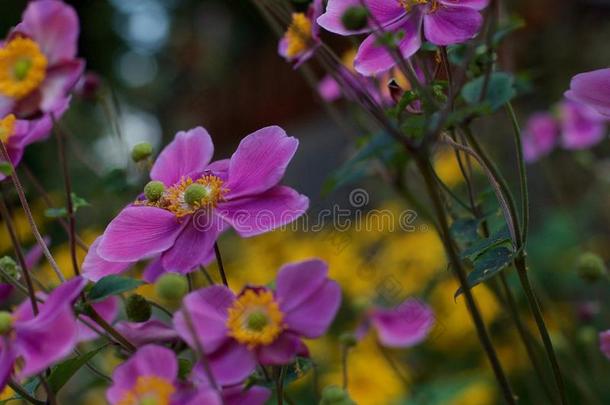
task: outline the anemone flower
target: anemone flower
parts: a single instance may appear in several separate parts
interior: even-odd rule
[[[571,81],[570,88],[565,94],[567,98],[589,106],[593,108],[603,115],[610,116],[610,68],[597,70],[579,74],[573,77]]]
[[[307,13],[293,13],[291,23],[286,32],[279,42],[278,47],[278,53],[289,62],[294,64],[294,67],[297,68],[313,56],[316,49],[320,45],[319,28],[315,20],[322,14],[323,8],[323,4],[322,0],[314,0],[312,4],[308,7]]]
[[[52,292],[40,307],[38,314],[34,315],[30,307],[29,302],[25,302],[12,314],[5,312],[0,313],[0,320],[3,337],[0,341],[0,386],[4,387],[14,370],[15,363],[19,360],[22,364],[17,374],[18,379],[26,378],[39,373],[59,360],[71,353],[77,343],[79,328],[71,306],[87,282],[84,278],[77,277],[61,285]]]
[[[527,162],[534,162],[551,152],[558,142],[560,131],[559,126],[555,118],[552,114],[545,112],[541,112],[533,115],[529,118],[526,124],[523,135],[523,142],[524,156]]]
[[[407,299],[395,308],[389,308],[373,307],[367,313],[356,333],[357,338],[362,339],[367,332],[372,328],[377,332],[377,336],[380,344],[387,347],[394,348],[404,348],[413,346],[423,341],[429,334],[434,324],[434,315],[431,308],[421,301],[414,299]]]
[[[610,118],[602,115],[588,105],[570,100],[566,100],[559,105],[559,115],[561,123],[561,145],[566,149],[574,150],[587,149],[597,144],[605,138],[606,134],[606,123]]]
[[[279,184],[289,163],[297,149],[298,141],[276,126],[261,129],[245,137],[231,158],[210,163],[213,152],[213,145],[209,134],[201,127],[177,134],[174,140],[162,151],[151,170],[152,181],[145,189],[145,194],[120,212],[107,227],[93,254],[107,262],[116,263],[117,268],[108,271],[109,275],[124,264],[160,255],[161,264],[166,271],[186,273],[202,263],[210,262],[214,256],[213,246],[221,233],[232,226],[241,237],[250,237],[270,231],[293,221],[305,212],[309,204],[308,198],[292,189]]]
[[[14,28],[0,46],[0,118],[12,113],[21,118],[32,118],[41,113],[57,113],[66,103],[70,93],[83,72],[85,62],[76,58],[79,29],[78,16],[72,7],[58,0],[38,0],[29,3],[22,17],[22,22]]]
[[[174,316],[174,326],[182,338],[192,347],[201,347],[206,353],[214,374],[222,385],[232,385],[245,379],[259,363],[265,365],[279,365],[291,363],[299,355],[307,355],[307,349],[301,338],[316,338],[325,333],[337,313],[341,299],[340,289],[337,283],[327,278],[327,264],[320,260],[310,260],[286,265],[278,273],[275,290],[261,286],[247,286],[237,296],[226,287],[217,285],[198,290],[186,296],[182,308]]]
[[[395,60],[385,47],[377,42],[380,32],[401,33],[397,38],[397,47],[404,58],[408,58],[420,49],[422,42],[422,32],[424,38],[433,44],[442,46],[462,43],[474,37],[478,33],[483,21],[480,11],[487,6],[489,0],[329,0],[325,13],[318,18],[318,24],[327,30],[342,35],[350,35],[366,33],[370,34],[361,44],[354,62],[355,69],[360,73],[368,76],[387,71],[395,65]],[[347,29],[342,22],[343,16],[348,9],[361,6],[366,5],[370,15],[368,24],[365,28],[355,31]]]

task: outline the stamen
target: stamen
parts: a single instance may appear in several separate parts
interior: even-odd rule
[[[411,12],[412,8],[418,5],[422,5],[427,4],[429,0],[398,0],[398,1],[405,10],[407,12]]]
[[[303,13],[292,13],[292,21],[285,34],[285,38],[287,42],[287,46],[286,55],[291,58],[295,57],[306,50],[312,38],[312,23],[308,17]]]
[[[249,349],[264,345],[268,345],[274,342],[284,329],[283,320],[284,316],[275,300],[271,291],[265,290],[258,290],[248,289],[236,300],[228,312],[228,317],[226,325],[230,335],[240,343],[247,345]]]
[[[46,76],[47,59],[41,51],[39,45],[34,41],[28,38],[20,37],[16,37],[9,42],[2,48],[0,48],[0,94],[12,98],[20,99],[26,96],[36,89],[44,80]]]
[[[172,383],[163,378],[155,376],[139,376],[132,390],[126,392],[121,399],[116,405],[169,405],[171,396],[175,392],[175,388]]]
[[[0,120],[0,141],[6,144],[12,135],[14,130],[14,126],[16,119],[15,115],[10,114]]]

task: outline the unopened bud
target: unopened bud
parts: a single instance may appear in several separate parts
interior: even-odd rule
[[[188,284],[186,278],[176,273],[167,273],[160,277],[155,284],[155,292],[162,298],[169,301],[178,301],[188,292]]]
[[[347,332],[340,335],[339,339],[342,345],[346,347],[352,347],[356,345],[358,341],[356,337],[353,333]]]
[[[139,143],[134,146],[131,153],[132,160],[136,163],[147,159],[151,156],[153,151],[151,144],[145,142]]]
[[[190,374],[192,370],[193,366],[192,362],[186,359],[182,358],[178,359],[178,365],[179,369],[178,374],[181,379],[186,379]]]
[[[138,323],[145,322],[150,319],[152,312],[151,306],[149,302],[142,296],[138,294],[133,294],[126,299],[125,305],[125,309],[127,317],[129,321]]]
[[[13,317],[12,314],[6,311],[0,311],[0,335],[4,335],[8,333],[12,330],[13,321]]]
[[[165,187],[163,183],[159,181],[149,181],[144,188],[144,193],[147,200],[154,202],[159,200],[162,197],[165,190]]]
[[[582,253],[577,260],[577,271],[580,277],[589,282],[594,282],[599,280],[607,275],[607,269],[603,259],[598,255],[594,253],[590,252]]]
[[[21,267],[9,256],[4,256],[0,258],[0,271],[5,274],[14,279],[19,279],[21,272]]]
[[[341,18],[342,23],[345,28],[353,31],[362,29],[366,27],[368,23],[368,10],[361,6],[353,6],[348,8],[343,14]]]
[[[332,385],[326,387],[322,390],[321,399],[319,405],[356,405],[356,403],[351,399],[346,391],[341,388],[337,386]]]

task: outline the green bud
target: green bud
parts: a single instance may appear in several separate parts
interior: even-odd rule
[[[204,198],[208,196],[209,192],[207,188],[203,185],[195,183],[187,187],[184,193],[184,201],[188,204],[192,206],[197,204]]]
[[[155,292],[162,298],[169,301],[178,301],[188,292],[188,284],[186,278],[176,273],[167,273],[160,277],[155,284]]]
[[[9,256],[4,256],[0,258],[0,271],[15,279],[19,280],[21,273],[21,267]]]
[[[349,30],[359,30],[365,28],[368,22],[368,10],[361,6],[352,6],[347,9],[343,14],[341,18],[342,23],[345,28]]]
[[[193,366],[192,362],[186,359],[180,358],[178,360],[178,365],[179,369],[178,374],[181,379],[186,379],[190,374],[192,370]]]
[[[264,313],[259,311],[256,311],[248,315],[247,322],[247,329],[255,331],[260,331],[264,329],[268,325],[269,321],[268,317]]]
[[[580,277],[589,282],[593,282],[597,281],[601,279],[607,275],[607,269],[605,264],[602,258],[598,255],[591,252],[587,252],[580,255],[577,260],[577,271]]]
[[[347,392],[338,386],[331,385],[326,387],[322,390],[321,399],[318,405],[357,405],[349,396]]]
[[[131,152],[131,156],[133,161],[137,163],[147,159],[151,156],[153,151],[152,147],[149,143],[143,142],[144,143],[139,143],[134,146]]]
[[[162,197],[165,190],[165,187],[163,183],[159,181],[149,181],[144,188],[144,193],[148,201],[154,201],[152,202],[158,201]]]
[[[6,311],[0,311],[0,334],[2,335],[6,334],[12,330],[13,318],[12,314]]]
[[[343,346],[347,347],[351,347],[356,346],[357,342],[358,342],[356,337],[353,333],[347,332],[340,335],[339,340]]]
[[[125,309],[127,317],[129,321],[139,323],[144,322],[150,319],[152,312],[151,306],[149,302],[142,296],[138,294],[133,294],[126,299],[125,305]]]

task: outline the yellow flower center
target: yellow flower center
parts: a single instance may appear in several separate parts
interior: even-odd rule
[[[28,95],[42,83],[46,75],[47,59],[42,53],[38,44],[29,38],[17,37],[8,42],[3,48],[0,48],[0,94],[12,98],[20,99]]]
[[[292,13],[292,21],[285,34],[285,38],[287,42],[287,47],[286,52],[287,56],[291,58],[295,57],[307,49],[309,43],[312,38],[312,23],[308,17],[303,13]]]
[[[248,289],[237,299],[228,311],[228,317],[226,325],[229,331],[229,335],[236,339],[239,343],[247,345],[250,350],[258,346],[272,344],[284,329],[283,320],[284,315],[279,308],[279,306],[275,300],[271,291],[259,291]]]
[[[175,391],[175,387],[170,382],[163,378],[155,376],[141,376],[137,378],[136,383],[132,389],[124,394],[120,401],[115,405],[169,405],[171,396]]]
[[[205,208],[215,208],[219,202],[224,200],[224,195],[228,192],[227,188],[223,187],[223,181],[217,176],[206,174],[194,181],[189,177],[183,178],[176,184],[166,189],[160,199],[153,201],[146,200],[142,201],[136,201],[135,205],[141,205],[154,206],[168,210],[175,214],[178,218],[195,213],[197,210]]]
[[[6,144],[9,139],[13,133],[14,129],[14,125],[16,120],[16,118],[13,114],[9,114],[0,120],[0,141]]]

